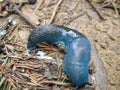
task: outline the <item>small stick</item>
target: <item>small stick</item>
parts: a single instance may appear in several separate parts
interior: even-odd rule
[[[24,13],[19,10],[20,6],[15,5],[13,8],[12,13],[14,11],[20,15],[23,19],[25,19],[26,22],[30,24],[34,29],[36,26],[30,19],[30,18],[27,17]]]
[[[5,35],[2,39],[2,41],[5,41],[6,38],[10,36],[17,26],[16,24],[15,26],[11,27],[13,28],[9,30],[8,34]]]
[[[92,0],[87,0],[95,11],[96,11],[100,18],[100,19],[105,20],[105,19],[101,14],[99,11],[91,1]]]
[[[16,5],[14,8],[15,12],[17,12],[21,17],[25,19],[27,23],[28,23],[34,28],[37,26],[29,19],[31,18],[29,18],[18,9]]]
[[[66,86],[70,86],[71,84],[72,83],[67,83],[56,81],[41,81],[40,83],[45,84],[49,83],[47,84],[54,84]]]
[[[41,5],[43,2],[43,0],[40,0],[38,5],[36,7],[34,11],[33,12],[34,15],[35,13]]]
[[[13,21],[7,21],[7,23],[1,28],[0,33],[0,40],[1,42],[7,33],[10,26],[12,22]]]
[[[71,23],[69,22],[71,22],[78,18],[86,13],[87,12],[80,12],[78,15],[70,19],[69,19],[67,23],[63,23],[63,24],[67,24],[67,25]]]
[[[52,23],[57,12],[58,8],[62,2],[64,0],[59,0],[59,1],[56,6],[51,17],[49,24],[51,24]]]
[[[7,55],[8,58],[14,58],[22,60],[25,60],[21,57],[17,56],[11,56]]]
[[[114,0],[112,2],[112,4],[114,9],[117,16],[118,18],[119,14],[119,13],[116,7],[115,2]]]

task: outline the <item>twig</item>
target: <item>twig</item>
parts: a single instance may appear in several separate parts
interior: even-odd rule
[[[17,86],[15,85],[15,81],[10,78],[8,79],[7,80],[13,88],[17,89]]]
[[[71,24],[69,23],[75,20],[86,13],[87,12],[80,12],[77,16],[70,18],[67,23],[62,23],[64,24],[68,24],[66,25]]]
[[[1,71],[4,72],[4,70],[6,67],[8,60],[9,62],[8,58],[8,56],[4,61],[2,65]]]
[[[97,13],[99,15],[100,19],[105,20],[106,20],[101,14],[99,11],[92,2],[91,0],[87,0],[92,7]]]
[[[35,23],[34,23],[29,19],[31,18],[29,18],[16,7],[18,6],[14,6],[15,13],[16,11],[21,17],[25,19],[27,23],[29,23],[34,29],[36,27]]]
[[[17,26],[19,24],[17,24],[13,26],[8,34],[8,36],[10,36]]]
[[[0,41],[3,39],[8,32],[9,28],[12,24],[12,19],[11,21],[7,20],[6,24],[1,28],[0,33]]]
[[[34,15],[35,13],[43,2],[43,0],[40,0],[38,4],[33,12]]]
[[[3,37],[2,40],[3,41],[5,41],[6,38],[10,36],[17,26],[17,24],[15,25],[9,30],[8,34]]]
[[[49,24],[51,24],[53,22],[54,18],[56,15],[58,9],[63,0],[59,0],[59,1],[56,6],[51,17]]]
[[[25,48],[22,44],[16,43],[9,43],[12,45]]]
[[[14,65],[15,62],[12,62],[8,64],[4,67],[6,68],[2,70],[5,70],[3,72],[9,71],[7,70],[13,65]]]
[[[112,4],[115,11],[117,18],[119,15],[119,13],[116,7],[115,2],[116,1],[112,0]]]
[[[6,57],[13,58],[20,59],[21,60],[25,60],[21,57],[17,56],[9,56],[9,55]]]
[[[38,83],[26,82],[18,82],[21,84],[25,84],[34,86],[38,86],[42,87],[42,85]]]
[[[41,81],[47,77],[45,76],[43,76],[37,79],[38,82]]]
[[[71,84],[72,83],[67,83],[56,81],[42,81],[39,83],[50,84],[56,84],[54,85],[58,84],[57,85],[70,86]]]

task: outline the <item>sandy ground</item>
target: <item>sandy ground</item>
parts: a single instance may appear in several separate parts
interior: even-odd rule
[[[107,70],[108,74],[108,82],[109,80],[108,86],[108,90],[119,90],[120,86],[120,63],[119,59],[120,55],[120,23],[119,19],[115,19],[111,17],[106,16],[105,13],[115,14],[114,13],[114,11],[112,11],[109,9],[104,9],[100,8],[100,5],[96,6],[98,7],[100,11],[106,19],[107,20],[101,20],[95,11],[90,5],[89,3],[83,0],[63,0],[63,1],[60,6],[55,17],[54,18],[53,23],[63,25],[77,30],[83,33],[83,34],[87,34],[86,33],[90,35],[94,38],[96,47],[97,47],[98,53],[103,63]],[[39,23],[36,19],[36,18],[40,20],[40,26],[42,25],[49,24],[51,16],[52,16],[54,9],[58,0],[46,0],[43,2],[41,4],[38,10],[33,13],[35,13],[35,17],[31,15],[35,9],[35,8],[42,0],[38,1],[35,5],[26,5],[22,8],[22,12],[27,13],[28,16],[37,24]],[[31,30],[32,30],[30,26],[29,28],[29,25],[25,23],[23,19],[16,15],[16,19],[17,18],[19,23],[18,24],[16,28],[13,32],[15,32],[11,35],[14,36],[14,41],[19,43],[19,44],[23,46],[18,50],[25,50],[26,48],[26,44],[28,36]]]

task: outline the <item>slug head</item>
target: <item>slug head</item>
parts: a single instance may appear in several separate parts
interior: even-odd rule
[[[28,41],[27,46],[27,47],[29,50],[33,50],[37,47],[36,44],[35,44],[32,42]]]

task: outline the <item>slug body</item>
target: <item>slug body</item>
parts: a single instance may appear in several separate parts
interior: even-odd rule
[[[28,49],[33,50],[35,49],[37,44],[44,42],[46,42],[52,44],[58,44],[60,43],[65,45],[66,50],[66,54],[64,60],[64,69],[66,73],[74,85],[78,86],[82,86],[88,83],[88,77],[89,73],[88,70],[88,66],[90,58],[90,53],[91,49],[90,44],[87,38],[82,34],[72,29],[64,27],[59,25],[54,25],[50,24],[48,25],[44,25],[46,26],[39,27],[33,30],[30,35],[28,41]]]

